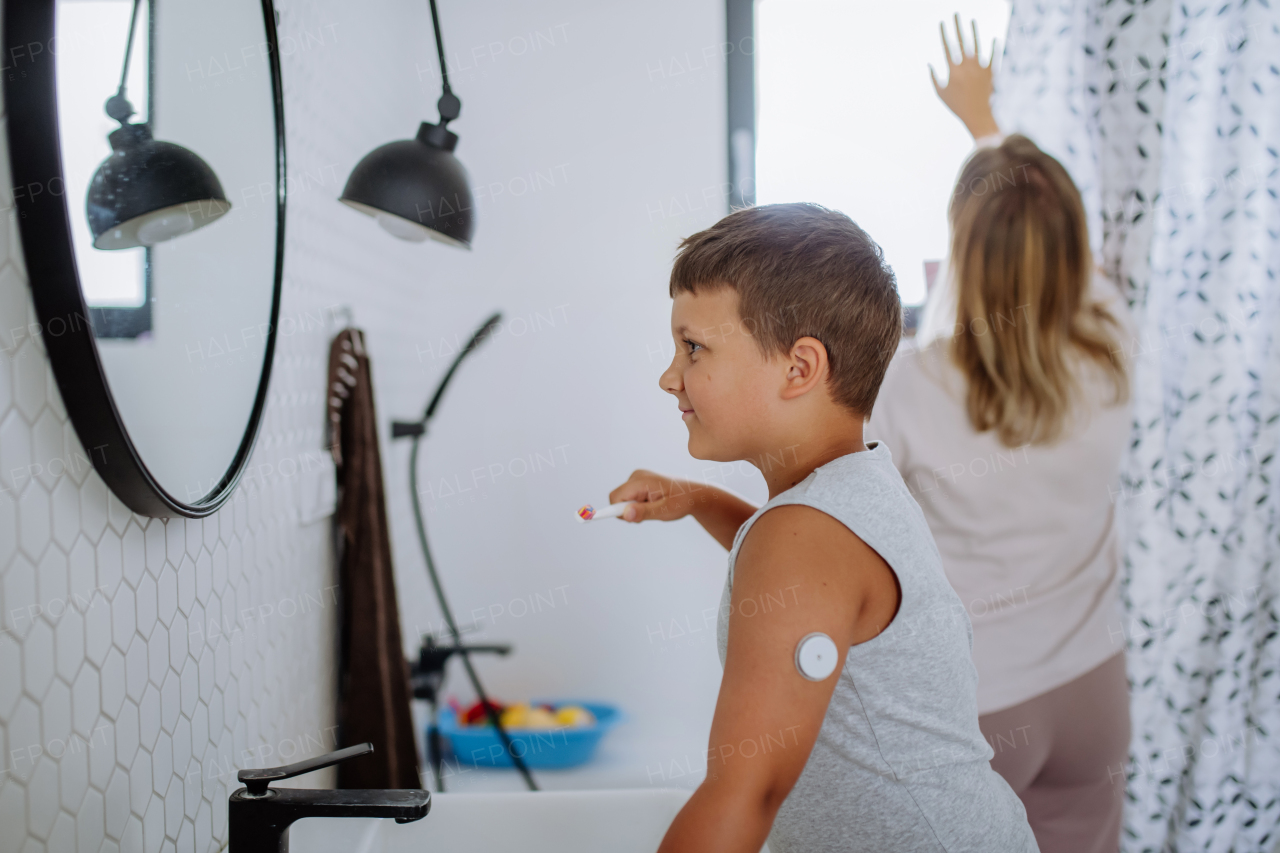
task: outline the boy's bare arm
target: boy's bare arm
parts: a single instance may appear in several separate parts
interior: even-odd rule
[[[671,521],[691,515],[727,550],[731,550],[738,528],[758,509],[750,503],[725,489],[705,483],[670,477],[645,470],[636,470],[627,481],[609,495],[610,504],[629,501],[634,503],[621,518],[626,521],[662,520]]]
[[[834,518],[808,506],[782,506],[765,513],[750,530],[736,561],[725,668],[709,741],[707,777],[673,822],[658,853],[759,853],[779,808],[801,774],[820,729],[850,646],[875,636],[891,621],[898,602],[897,585],[889,568],[872,549]],[[828,634],[841,652],[837,671],[821,682],[809,682],[798,673],[793,659],[797,642],[814,631]]]

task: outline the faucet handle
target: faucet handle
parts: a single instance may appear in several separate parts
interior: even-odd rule
[[[336,764],[345,760],[374,752],[374,746],[370,743],[366,742],[285,766],[259,769],[241,769],[237,775],[238,781],[245,784],[249,797],[259,797],[265,794],[271,782],[291,778]]]

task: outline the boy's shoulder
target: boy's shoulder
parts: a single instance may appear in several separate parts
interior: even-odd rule
[[[865,513],[870,506],[882,503],[892,506],[897,500],[903,487],[889,448],[884,442],[872,442],[866,450],[844,455],[825,464],[814,471],[803,481],[774,499],[777,505],[802,504],[839,518],[850,513]]]
[[[865,451],[842,457],[817,470],[803,497],[806,503],[837,518],[856,531],[860,537],[882,542],[887,539],[928,535],[927,521],[895,465],[888,445],[883,442],[873,442],[874,446]]]

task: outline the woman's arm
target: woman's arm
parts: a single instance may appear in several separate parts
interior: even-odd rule
[[[609,499],[611,503],[628,501],[633,503],[622,516],[623,520],[637,523],[646,520],[671,521],[691,515],[727,550],[731,550],[738,528],[757,510],[755,506],[729,491],[709,484],[669,477],[646,470],[636,470],[626,482],[611,492]]]
[[[834,518],[808,506],[781,506],[766,513],[755,523],[743,544],[734,571],[725,668],[712,724],[707,757],[707,776],[671,824],[658,853],[757,853],[767,838],[777,812],[802,773],[822,725],[849,647],[876,634],[893,615],[882,611],[896,594],[892,573],[874,551]],[[820,683],[806,680],[796,670],[794,654],[797,643],[807,634],[820,631],[831,637],[840,651],[837,670]]]
[[[973,35],[973,53],[969,53],[961,30],[959,14],[955,18],[955,26],[961,60],[955,63],[944,25],[940,24],[941,35],[949,71],[946,86],[940,85],[931,64],[929,68],[935,90],[942,101],[965,125],[975,140],[1001,134],[991,109],[990,100],[993,90],[991,63],[994,59],[995,41],[987,64],[983,65],[978,54],[978,38],[976,21],[972,21]]]

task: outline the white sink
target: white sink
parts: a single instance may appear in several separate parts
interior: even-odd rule
[[[433,793],[429,816],[419,821],[402,825],[390,820],[315,818],[295,822],[289,833],[291,853],[534,853],[654,853],[675,816],[692,792],[678,789],[623,789],[617,790],[524,792],[514,793]]]

